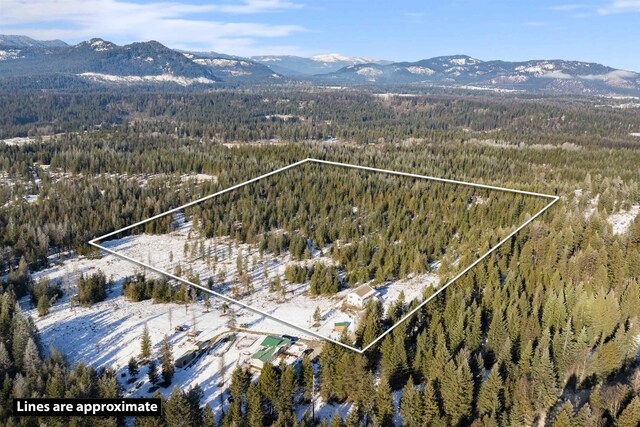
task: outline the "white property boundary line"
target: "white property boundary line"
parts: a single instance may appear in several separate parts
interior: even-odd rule
[[[409,318],[466,273],[491,254],[499,247],[537,218],[559,200],[559,196],[500,187],[408,173],[310,158],[307,158],[215,193],[162,213],[91,240],[89,244],[99,249],[182,283],[188,285],[276,321],[306,333],[321,340],[328,341],[361,354],[365,352],[388,334],[400,324]],[[157,219],[174,213],[263,179],[303,164],[308,162],[338,166],[368,171],[429,180],[526,195],[550,199],[551,201],[531,217],[444,285],[439,288],[431,295],[365,347],[359,349],[285,320],[232,298],[191,282],[185,279],[101,245],[98,242],[104,239],[118,234]]]

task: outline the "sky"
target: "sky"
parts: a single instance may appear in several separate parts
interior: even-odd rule
[[[217,52],[244,56],[282,54],[309,56],[328,53],[402,61],[413,61],[442,55],[465,54],[484,60],[499,59],[511,61],[534,59],[563,59],[596,62],[619,68],[640,71],[640,0],[553,1],[549,0],[292,0],[235,0],[213,1],[190,0],[0,0],[0,34],[18,34],[40,39],[61,39],[71,44],[97,37],[121,44],[139,41],[156,40],[172,48]]]

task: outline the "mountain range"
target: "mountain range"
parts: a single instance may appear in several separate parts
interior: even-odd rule
[[[193,88],[206,87],[295,83],[350,86],[359,85],[378,86],[446,87],[471,90],[514,91],[538,93],[622,96],[640,96],[640,74],[595,63],[561,60],[534,60],[519,62],[485,61],[464,55],[442,56],[414,62],[394,62],[372,58],[348,57],[337,54],[320,55],[309,58],[294,56],[258,56],[247,58],[213,52],[190,52],[171,49],[155,41],[133,43],[122,46],[96,38],[72,46],[60,40],[42,41],[23,36],[0,36],[0,88],[4,91],[24,88],[35,89],[84,89],[108,86],[163,86]]]
[[[310,76],[335,72],[347,66],[365,64],[370,63],[380,65],[384,65],[391,64],[393,61],[381,60],[374,58],[346,57],[335,53],[333,54],[319,55],[308,58],[288,55],[278,56],[255,56],[250,59],[267,66],[273,70],[285,76],[292,77]]]

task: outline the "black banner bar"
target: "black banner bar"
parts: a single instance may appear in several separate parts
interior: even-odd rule
[[[133,398],[111,399],[85,398],[72,399],[52,398],[15,398],[13,402],[13,416],[136,416],[161,416],[161,398]]]

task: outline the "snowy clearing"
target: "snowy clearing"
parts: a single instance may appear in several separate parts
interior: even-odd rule
[[[221,302],[213,299],[211,310],[207,311],[202,301],[188,305],[170,304],[153,304],[150,300],[132,303],[121,296],[121,278],[141,271],[131,263],[113,256],[107,256],[97,259],[78,257],[34,274],[34,278],[45,277],[61,284],[64,291],[64,297],[56,302],[47,316],[38,317],[36,308],[30,307],[28,296],[19,301],[26,314],[33,317],[39,330],[43,346],[47,352],[51,345],[66,355],[71,363],[84,362],[95,367],[112,367],[117,370],[127,396],[136,397],[149,396],[151,385],[146,378],[146,367],[141,366],[137,380],[128,383],[127,363],[131,357],[138,356],[140,351],[140,339],[145,323],[149,329],[154,353],[159,350],[161,340],[166,334],[170,340],[174,359],[193,347],[194,339],[188,337],[186,332],[179,332],[174,329],[178,324],[192,329],[194,317],[198,334],[196,340],[217,339],[229,334],[231,330],[227,324],[231,317],[223,313]],[[199,384],[205,393],[204,401],[217,413],[227,402],[221,395],[225,391],[234,367],[247,364],[251,355],[257,351],[266,333],[300,336],[295,329],[286,327],[268,319],[261,319],[250,311],[237,310],[234,317],[238,323],[259,324],[262,331],[254,333],[247,332],[239,333],[238,339],[220,353],[212,351],[205,352],[184,368],[177,369],[171,386],[157,390],[168,396],[174,386],[184,389]],[[77,306],[70,301],[75,292],[73,284],[80,274],[90,274],[102,270],[109,277],[113,278],[116,283],[108,293],[106,300],[88,307]],[[319,347],[322,343],[307,341],[314,347]]]
[[[193,84],[215,84],[215,81],[204,77],[191,78],[180,76],[175,76],[170,74],[135,76],[136,75],[123,76],[89,72],[87,72],[78,74],[78,76],[99,82],[117,83],[121,84],[140,83],[163,83],[167,82],[171,83],[175,83],[181,86],[189,86]]]
[[[627,211],[621,211],[617,213],[610,215],[607,221],[613,228],[613,234],[622,234],[626,233],[629,228],[631,224],[640,212],[640,204],[635,204]]]
[[[234,242],[227,238],[200,239],[193,235],[190,222],[184,222],[183,217],[179,217],[174,232],[161,235],[142,234],[104,242],[105,247],[132,258],[170,273],[180,272],[182,276],[197,276],[203,285],[210,279],[214,281],[213,290],[299,327],[311,330],[325,337],[338,338],[340,333],[333,330],[336,322],[349,322],[348,332],[355,332],[363,311],[345,306],[346,296],[354,290],[348,287],[333,295],[310,295],[308,283],[294,284],[287,282],[284,276],[287,264],[311,265],[318,263],[333,265],[334,261],[319,250],[315,250],[311,259],[303,261],[293,261],[288,253],[277,256],[266,253],[261,256],[256,246]],[[419,275],[412,275],[402,280],[387,282],[376,288],[385,308],[397,299],[401,291],[405,294],[405,301],[420,299],[426,286],[437,286],[439,278],[435,273]],[[273,328],[274,321],[256,313],[256,318],[247,320],[248,329],[262,331],[266,330],[282,334],[293,328],[284,325],[280,328]],[[237,268],[238,257],[247,260],[249,282],[241,285]],[[278,276],[282,284],[281,292],[274,290],[270,284]],[[317,308],[321,314],[321,321],[317,323],[312,318]],[[296,331],[300,336],[305,336],[304,332]],[[143,267],[136,267],[140,272]]]

